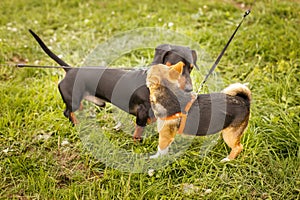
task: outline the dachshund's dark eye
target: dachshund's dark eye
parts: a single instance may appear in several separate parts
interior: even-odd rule
[[[194,65],[192,64],[190,64],[190,69],[189,69],[191,72],[194,67]]]

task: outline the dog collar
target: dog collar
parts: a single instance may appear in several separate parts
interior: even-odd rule
[[[173,114],[173,115],[162,118],[159,119],[164,120],[171,120],[179,118],[181,118],[180,125],[178,130],[178,134],[182,134],[186,123],[188,113],[192,105],[196,99],[197,96],[194,94],[191,95],[191,100],[189,101],[185,107],[184,112],[180,112]]]

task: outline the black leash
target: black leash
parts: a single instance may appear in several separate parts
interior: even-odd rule
[[[212,73],[220,61],[226,50],[229,45],[234,37],[236,33],[246,17],[247,16],[250,14],[251,10],[247,10],[244,15],[241,21],[230,38],[225,46],[221,52],[211,68],[210,69],[208,73],[205,77],[201,84],[200,85],[200,86],[197,92],[198,93],[200,92],[203,86],[206,82],[208,78]]]
[[[19,68],[56,68],[65,69],[63,68],[69,69],[74,67],[68,66],[45,66],[33,65],[19,64],[14,65]]]
[[[62,69],[95,69],[93,70],[99,69],[103,69],[108,68],[106,69],[110,69],[112,68],[104,67],[95,66],[85,67],[80,67],[76,68],[78,67],[64,66],[47,66],[33,65],[19,64],[14,65],[19,68],[52,68],[59,69],[57,68]],[[115,68],[113,69],[129,70],[136,70],[136,68],[125,68],[119,67],[121,68]]]

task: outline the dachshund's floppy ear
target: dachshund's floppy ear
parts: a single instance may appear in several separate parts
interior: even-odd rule
[[[169,75],[171,79],[178,79],[179,77],[179,75],[181,75],[183,71],[183,68],[185,64],[181,61],[176,64],[171,66],[170,70],[169,71]]]
[[[162,44],[158,46],[155,49],[155,53],[153,61],[151,64],[152,65],[154,65],[164,63],[164,59],[165,57],[171,49],[171,46],[168,44]]]
[[[192,64],[196,67],[197,70],[199,70],[199,68],[196,63],[197,61],[197,52],[195,50],[191,50],[193,60]]]

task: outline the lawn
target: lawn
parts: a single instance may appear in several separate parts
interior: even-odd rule
[[[144,0],[112,1],[104,0],[100,1],[16,0],[2,0],[0,4],[0,89],[0,199],[300,199],[300,193],[300,86],[300,34],[299,30],[300,18],[300,2],[296,0],[275,1],[271,0],[254,1],[250,0],[222,0],[148,1]],[[202,92],[219,91],[228,84],[237,82],[248,83],[253,95],[250,123],[242,139],[244,150],[236,160],[224,163],[220,162],[230,150],[217,134],[212,136],[201,138],[177,136],[169,156],[153,161],[146,158],[156,150],[158,136],[154,125],[147,127],[143,142],[139,144],[133,142],[131,136],[134,124],[134,118],[110,105],[100,108],[84,101],[85,110],[76,113],[81,121],[79,126],[73,127],[63,115],[64,105],[56,85],[65,76],[62,69],[16,68],[14,64],[23,63],[38,65],[56,65],[41,49],[27,30],[32,29],[65,61],[75,67],[90,65],[105,65],[109,67],[145,67],[151,63],[156,45],[166,43],[189,46],[198,52],[199,71],[195,70],[191,73],[195,92],[207,72],[242,18],[244,11],[251,7],[253,11],[245,20],[214,73],[209,79]],[[120,121],[122,125],[118,129],[114,128]]]

